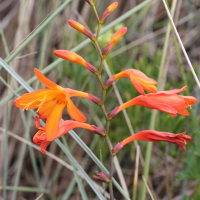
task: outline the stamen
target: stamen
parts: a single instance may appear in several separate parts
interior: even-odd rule
[[[48,96],[47,94],[44,98],[39,100],[40,101],[42,102],[38,105],[37,106],[38,108],[36,112],[35,113],[39,112],[39,111],[41,107],[44,103],[46,99],[47,95]]]
[[[40,99],[41,98],[38,98],[36,99],[31,102],[27,104],[20,103],[20,105],[25,105],[23,109],[23,111],[26,110],[28,110],[30,105],[36,101]]]

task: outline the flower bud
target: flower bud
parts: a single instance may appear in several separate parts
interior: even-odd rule
[[[115,2],[113,3],[108,7],[107,8],[104,12],[100,18],[100,23],[102,24],[108,16],[109,15],[115,10],[118,5],[118,2]]]
[[[87,95],[89,95],[89,99],[98,105],[101,105],[102,104],[102,100],[97,97],[90,94]]]
[[[113,147],[112,151],[112,155],[115,156],[123,147],[123,145],[121,141],[120,143],[119,143]]]
[[[106,89],[112,85],[115,80],[115,75],[113,76],[107,80],[104,84],[104,88],[106,88]]]
[[[38,129],[41,127],[39,118],[40,117],[36,116],[34,121],[35,123],[35,127]]]
[[[93,125],[92,124],[93,132],[101,136],[105,136],[106,134],[105,130],[99,127],[97,127]]]
[[[105,58],[111,49],[114,44],[127,32],[127,28],[125,27],[124,27],[120,29],[115,33],[114,34],[111,38],[111,39],[108,44],[105,48],[102,53],[102,56]]]
[[[112,119],[120,112],[119,107],[116,107],[115,109],[111,111],[108,115],[108,119],[111,120]]]
[[[93,172],[95,172],[97,176],[94,175],[93,178],[102,182],[109,183],[110,181],[109,177],[105,174],[101,172],[95,171]]]
[[[73,20],[69,20],[68,22],[71,27],[72,25],[72,27],[88,37],[93,41],[95,40],[95,37],[91,31],[90,31],[82,25],[79,23]]]
[[[94,74],[98,74],[99,72],[94,66],[87,62],[86,63],[86,68]]]

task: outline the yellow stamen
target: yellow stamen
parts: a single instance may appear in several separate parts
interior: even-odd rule
[[[41,107],[44,103],[46,99],[47,95],[48,96],[47,94],[44,98],[39,100],[40,101],[42,102],[38,105],[37,106],[38,108],[36,112],[35,113],[39,112],[39,111]]]
[[[25,108],[24,106],[23,111],[26,110],[28,110],[29,106],[36,101],[40,99],[40,97],[27,104],[20,103],[20,105],[25,105]]]

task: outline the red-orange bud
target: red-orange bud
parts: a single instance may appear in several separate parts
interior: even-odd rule
[[[113,147],[112,151],[112,155],[115,156],[123,147],[122,142],[119,143]]]
[[[112,85],[115,80],[115,75],[113,76],[107,80],[104,84],[104,88],[106,88],[106,89]]]
[[[105,130],[99,127],[97,127],[93,125],[91,125],[93,129],[93,132],[101,136],[105,136],[106,134]]]
[[[88,37],[93,41],[95,40],[95,37],[91,31],[90,31],[82,25],[79,23],[73,20],[69,20],[68,22],[71,27],[72,25],[72,27]]]
[[[111,38],[111,39],[108,44],[103,51],[102,54],[103,57],[106,57],[113,45],[127,32],[127,28],[125,27],[124,27],[120,29],[115,33],[114,34]]]
[[[111,111],[108,115],[108,119],[111,120],[112,119],[120,112],[119,107],[116,107],[115,109]]]
[[[90,94],[87,95],[89,95],[89,99],[98,105],[101,105],[102,104],[102,100],[97,97]]]
[[[94,74],[98,74],[99,72],[94,66],[87,62],[86,63],[86,68]]]
[[[115,10],[118,5],[118,2],[115,2],[113,3],[108,7],[107,8],[104,12],[100,18],[100,23],[103,23],[108,16]]]
[[[93,178],[102,182],[109,183],[110,181],[109,177],[105,174],[101,172],[95,171],[93,172],[95,172],[97,176],[94,175]]]

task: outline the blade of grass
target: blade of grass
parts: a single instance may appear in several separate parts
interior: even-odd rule
[[[39,33],[41,33],[46,26],[61,12],[62,12],[69,3],[71,3],[72,0],[68,0],[66,1],[50,15],[35,31],[35,32],[28,37],[14,52],[10,55],[8,59],[6,59],[6,62],[9,63],[26,47]],[[0,70],[1,72],[1,68]]]
[[[38,193],[43,193],[50,194],[51,192],[50,190],[38,188],[30,187],[24,187],[22,186],[18,187],[6,186],[5,189],[8,190],[16,191],[31,192],[36,193],[40,192]],[[2,186],[0,186],[0,190],[4,189],[4,187]]]
[[[146,180],[144,176],[142,176],[144,182],[149,193],[152,200],[154,200],[154,198],[147,184]]]
[[[71,161],[70,162],[71,166],[73,167],[73,171],[74,175],[76,181],[81,194],[82,199],[84,200],[88,200],[88,198],[83,185],[80,179],[77,174],[75,167]],[[61,138],[65,147],[69,152],[70,150],[68,146],[67,142],[64,136],[61,137],[63,138]]]

